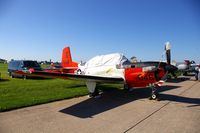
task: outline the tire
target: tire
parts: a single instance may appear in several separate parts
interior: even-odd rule
[[[89,93],[89,97],[92,98],[99,98],[100,94],[99,95],[99,90],[98,89],[94,89],[96,90],[92,93]]]
[[[154,92],[150,97],[149,99],[152,100],[160,101],[160,98],[158,93],[155,94]]]
[[[129,90],[129,88],[127,84],[124,84],[124,90]]]
[[[83,73],[82,72],[79,68],[77,71],[77,75],[78,73],[79,75]]]
[[[12,73],[11,71],[9,74],[10,78],[14,78],[13,74]]]
[[[152,94],[151,97],[152,100],[156,100],[157,99],[157,95],[156,94]]]
[[[9,77],[11,77],[11,72],[8,73]]]
[[[25,75],[23,75],[23,80],[26,80],[27,78],[27,76]]]

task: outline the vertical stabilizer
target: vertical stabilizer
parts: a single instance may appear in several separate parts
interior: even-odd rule
[[[70,49],[70,47],[65,47],[64,49],[63,47],[62,58],[62,66],[63,68],[70,67],[78,67],[78,63],[77,62],[73,62],[72,59]]]

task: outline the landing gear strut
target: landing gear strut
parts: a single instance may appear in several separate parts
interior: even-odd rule
[[[99,98],[100,96],[99,91],[96,87],[96,82],[91,81],[87,81],[86,84],[87,87],[90,93],[89,92],[89,97],[94,98]]]
[[[151,96],[148,98],[151,100],[158,100],[159,101],[160,100],[158,91],[156,90],[158,89],[153,86],[150,86],[151,90],[152,88]]]

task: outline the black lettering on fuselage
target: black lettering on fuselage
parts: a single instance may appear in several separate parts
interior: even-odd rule
[[[141,74],[137,74],[139,75],[137,76],[139,80],[154,80],[154,78],[153,74],[143,74],[145,75]]]

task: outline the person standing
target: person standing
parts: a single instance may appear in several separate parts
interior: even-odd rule
[[[198,80],[200,79],[200,72],[199,74],[200,69],[200,65],[198,65],[195,69],[195,79]]]

